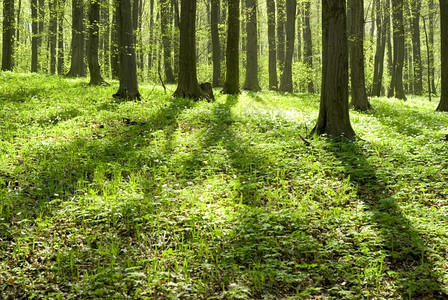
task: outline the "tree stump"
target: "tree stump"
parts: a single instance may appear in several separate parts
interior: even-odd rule
[[[205,82],[200,84],[199,85],[201,89],[205,94],[208,101],[215,101],[212,84],[209,82]]]

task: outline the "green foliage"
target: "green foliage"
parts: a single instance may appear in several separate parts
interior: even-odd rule
[[[439,139],[446,134],[447,115],[434,112],[435,105],[417,97],[406,102],[382,98],[371,99],[374,110],[366,114],[352,112],[352,124],[361,139],[355,142],[311,137],[307,147],[298,136],[308,134],[317,118],[318,96],[304,94],[246,93],[236,96],[220,95],[216,89],[217,102],[211,103],[170,98],[175,87],[169,85],[167,97],[160,86],[142,86],[143,101],[137,102],[118,102],[111,97],[117,87],[114,81],[110,87],[90,87],[84,79],[69,79],[40,75],[0,73],[0,112],[0,299],[65,299],[178,299],[248,299],[367,298],[386,299],[446,297],[448,276],[446,258],[448,241],[446,212],[448,192],[447,144]]]

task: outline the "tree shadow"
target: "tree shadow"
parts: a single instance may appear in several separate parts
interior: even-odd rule
[[[364,203],[366,216],[369,224],[373,224],[381,236],[384,242],[375,249],[384,255],[383,275],[389,280],[393,280],[398,288],[398,292],[404,298],[435,299],[446,299],[448,295],[443,292],[434,265],[426,251],[426,246],[432,242],[424,239],[406,216],[393,196],[392,192],[385,184],[385,178],[379,178],[373,166],[369,163],[366,155],[357,142],[353,142],[343,139],[332,139],[328,150],[332,152],[335,158],[339,160],[344,167],[344,175],[349,177],[352,184],[356,185],[358,199]]]

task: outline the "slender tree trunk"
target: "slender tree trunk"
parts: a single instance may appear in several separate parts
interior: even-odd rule
[[[350,36],[349,40],[350,54],[351,84],[351,105],[355,110],[364,111],[371,109],[371,106],[368,100],[366,91],[365,82],[364,57],[364,48],[363,44],[364,38],[364,0],[348,0],[348,8],[351,19],[349,31]]]
[[[42,47],[42,44],[44,32],[45,9],[45,0],[38,0],[39,4],[38,5],[38,11],[39,15],[38,30],[39,34],[38,35],[38,56],[40,56]],[[43,67],[39,59],[38,60],[38,67],[41,71]]]
[[[391,13],[390,0],[386,0],[385,3],[386,3],[385,10],[387,26],[386,33],[388,61],[388,69],[390,80],[389,88],[387,93],[387,97],[389,97],[389,98],[394,96],[394,89],[395,85],[394,80],[394,72],[393,59],[392,42],[391,21]]]
[[[405,55],[405,37],[404,32],[403,9],[403,0],[392,0],[392,7],[393,29],[393,64],[394,68],[393,77],[395,97],[402,100],[406,100],[403,84],[403,71]]]
[[[423,67],[422,66],[421,52],[420,29],[420,19],[421,1],[413,0],[415,1],[411,1],[412,19],[412,36],[413,54],[414,76],[414,93],[420,96],[423,92],[423,80],[422,71]]]
[[[49,11],[50,15],[49,24],[49,34],[50,54],[49,52],[50,58],[50,73],[55,75],[56,71],[56,65],[57,61],[56,60],[57,56],[56,52],[57,42],[57,4],[56,0],[50,0],[49,3]]]
[[[284,66],[285,60],[285,44],[286,46],[285,37],[285,26],[286,20],[285,7],[286,3],[284,2],[287,0],[277,0],[277,40],[278,38],[277,47],[277,57],[280,69],[282,71]]]
[[[165,78],[166,83],[170,83],[171,84],[175,83],[175,80],[172,65],[172,53],[171,32],[172,28],[170,20],[171,20],[170,8],[170,4],[168,0],[160,0],[161,18],[162,41],[163,47],[163,51]]]
[[[287,42],[286,47],[286,54],[283,72],[282,74],[280,88],[281,91],[288,92],[292,93],[294,89],[292,79],[292,62],[294,51],[295,29],[295,23],[297,0],[286,0],[286,12],[287,16],[286,31],[286,38]]]
[[[179,70],[178,71],[179,63],[179,41],[180,23],[179,8],[178,1],[180,0],[171,0],[172,11],[174,12],[174,36],[172,37],[173,45],[173,53],[174,65],[173,63],[174,68],[173,73],[174,71],[175,81],[178,74]]]
[[[306,65],[309,70],[308,74],[312,74],[313,67],[312,34],[310,23],[311,15],[311,3],[308,1],[303,3],[304,7],[303,24],[304,50],[304,61]],[[314,86],[312,76],[309,76],[307,80],[308,81],[307,88],[308,93],[314,93]]]
[[[14,57],[14,53],[15,21],[14,0],[3,0],[3,42],[2,46],[3,50],[2,55],[2,71],[12,71],[14,67],[14,63],[13,59]]]
[[[71,48],[72,52],[71,59],[71,67],[66,76],[73,77],[82,77],[86,76],[86,71],[84,59],[85,55],[85,44],[84,23],[84,4],[82,0],[72,0],[72,37]]]
[[[437,112],[438,111],[448,112],[448,0],[440,0],[440,13],[441,35],[441,95],[440,102],[437,108]]]
[[[196,99],[205,98],[206,96],[199,86],[197,78],[196,53],[196,40],[195,36],[196,30],[196,0],[182,0],[181,5],[180,44],[178,87],[174,94],[174,97],[189,98]]]
[[[110,74],[110,61],[109,57],[110,53],[110,37],[111,33],[110,28],[110,4],[109,0],[107,0],[101,5],[100,12],[101,25],[103,28],[101,40],[103,71],[106,77]]]
[[[269,57],[269,90],[277,90],[278,88],[277,65],[276,40],[275,27],[276,21],[275,4],[275,0],[267,0],[268,28],[268,35]]]
[[[19,29],[21,24],[20,23],[21,12],[22,0],[19,0],[18,5],[17,17],[16,32],[16,39],[17,43],[20,43],[20,31]]]
[[[120,60],[119,45],[118,47],[119,41],[119,34],[118,17],[119,13],[118,8],[118,3],[114,0],[113,23],[112,21],[111,32],[111,51],[110,55],[111,67],[112,78],[115,79],[119,79],[120,75]]]
[[[150,74],[151,69],[153,65],[154,56],[154,43],[155,45],[154,36],[154,0],[150,0],[150,14],[149,19],[150,17],[149,24],[149,42],[148,61],[148,74]]]
[[[257,20],[257,0],[246,0],[246,10],[247,16],[246,29],[247,37],[246,76],[245,83],[243,88],[246,90],[259,91],[260,89],[258,78],[258,43]]]
[[[429,88],[433,94],[437,94],[437,91],[435,83],[435,77],[434,56],[434,38],[435,16],[435,7],[434,0],[430,0],[429,3],[429,44],[431,45],[430,50],[429,57],[430,55],[429,68],[430,75],[431,81],[431,86],[427,88]]]
[[[38,1],[36,0],[31,0],[31,7],[32,29],[32,34],[31,41],[32,45],[31,50],[32,50],[31,57],[31,72],[37,72],[38,70],[38,48],[39,44],[38,33],[39,35],[38,28]]]
[[[322,52],[323,62],[321,99],[318,119],[317,123],[312,132],[318,134],[325,134],[331,137],[338,137],[343,136],[351,139],[355,137],[355,133],[350,122],[348,104],[348,42],[346,32],[346,13],[345,0],[322,0],[322,26],[323,30],[322,39]]]
[[[375,9],[376,13],[376,25],[377,29],[376,44],[376,49],[374,65],[374,73],[372,90],[371,95],[379,97],[381,94],[383,78],[384,66],[384,61],[386,38],[386,31],[389,24],[387,21],[388,17],[383,12],[383,6],[381,0],[377,0]]]
[[[87,57],[90,74],[90,85],[100,85],[105,83],[105,82],[101,74],[98,55],[99,35],[100,9],[100,0],[90,0],[89,13],[89,37],[87,45],[87,50],[88,52]]]
[[[120,69],[119,75],[119,88],[114,97],[131,100],[140,99],[140,94],[138,86],[135,45],[135,32],[133,31],[132,20],[132,9],[131,0],[117,0],[117,10],[118,30],[119,34],[118,42],[120,54],[120,61],[119,65]]]
[[[211,0],[211,31],[212,47],[213,55],[212,53],[213,63],[213,86],[217,87],[222,85],[221,70],[221,47],[219,38],[219,34],[218,23],[219,25],[220,0]]]
[[[57,14],[58,18],[58,30],[57,35],[58,45],[57,56],[58,74],[63,74],[65,73],[64,66],[64,24],[65,0],[58,0],[58,10]]]
[[[302,18],[303,4],[300,2],[298,2],[297,5],[297,18],[296,16],[297,22],[297,51],[295,55],[297,61],[302,61],[302,30],[303,32],[302,23]]]
[[[228,94],[239,94],[239,38],[240,34],[239,21],[239,0],[228,0],[228,22],[226,54],[226,79],[223,90],[223,93]]]

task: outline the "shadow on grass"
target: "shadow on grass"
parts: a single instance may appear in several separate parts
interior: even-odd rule
[[[385,242],[381,245],[378,245],[376,250],[381,252],[384,256],[383,276],[388,277],[395,282],[399,292],[403,298],[434,299],[446,299],[448,295],[443,292],[433,265],[425,251],[425,245],[431,242],[424,239],[414,227],[396,202],[391,193],[383,184],[384,180],[377,177],[374,167],[370,165],[362,150],[357,144],[346,140],[332,140],[330,146],[330,150],[333,154],[343,165],[345,169],[345,175],[349,175],[351,182],[357,185],[358,189],[357,193],[360,200],[364,202],[369,223],[374,225]]]

